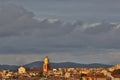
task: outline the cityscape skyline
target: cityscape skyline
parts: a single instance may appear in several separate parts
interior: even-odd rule
[[[48,56],[45,56],[43,62],[41,63],[36,64],[32,63],[31,67],[29,63],[27,67],[27,65],[17,66],[11,66],[11,69],[9,65],[9,67],[3,67],[3,69],[1,65],[0,70],[0,79],[15,80],[39,80],[37,79],[42,80],[116,80],[120,79],[119,72],[120,74],[120,64],[110,65],[98,64],[94,64],[88,65],[88,67],[84,64],[80,66],[81,65],[76,65],[73,63],[66,63],[58,64],[55,66],[53,66],[53,65],[50,61]],[[39,67],[34,67],[37,66]],[[65,66],[66,65],[68,66]]]
[[[119,35],[120,31],[120,13],[119,8],[120,10],[120,6],[119,4],[120,0],[86,0],[31,0],[0,0],[0,55],[0,64],[25,64],[30,62],[43,60],[43,57],[47,55],[51,60],[53,62],[64,62],[89,63],[94,63],[113,64],[120,63],[119,59],[120,53],[120,39]]]

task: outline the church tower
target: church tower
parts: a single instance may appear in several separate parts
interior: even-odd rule
[[[44,71],[45,73],[49,71],[47,70],[50,70],[50,65],[48,56],[47,55],[44,59],[43,69],[43,73]]]

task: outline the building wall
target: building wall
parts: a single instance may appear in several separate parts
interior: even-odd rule
[[[20,67],[19,69],[18,67],[18,73],[21,74],[26,73],[26,69],[24,67]]]

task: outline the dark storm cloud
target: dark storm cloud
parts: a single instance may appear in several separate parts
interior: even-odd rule
[[[0,7],[0,36],[3,37],[8,36],[19,35],[23,34],[23,35],[30,32],[31,33],[33,32],[38,33],[36,32],[40,33],[41,37],[43,35],[49,36],[50,35],[55,35],[69,33],[75,26],[70,24],[67,24],[63,25],[63,22],[57,21],[52,23],[47,20],[47,19],[40,22],[41,21],[36,20],[32,17],[34,17],[34,14],[33,13],[28,11],[23,8],[22,7],[11,4],[1,4]],[[32,29],[32,32],[29,31]],[[62,33],[61,32],[62,30]],[[55,33],[57,34],[54,34]]]
[[[23,8],[22,7],[11,4],[0,4],[0,36],[3,37],[8,36],[19,35],[19,33],[25,32],[27,32],[23,30],[30,29],[31,27],[32,25],[33,27],[32,23],[35,23],[35,21],[36,20],[32,19],[33,15],[32,13],[27,11]],[[31,24],[29,24],[30,22]]]
[[[79,21],[79,20],[74,22],[68,23],[60,20],[48,19],[47,18],[43,20],[35,15],[34,16],[34,12],[32,12],[20,6],[18,6],[14,4],[0,4],[0,61],[8,63],[12,63],[12,60],[15,59],[21,64],[25,62],[30,62],[30,60],[39,60],[39,56],[43,55],[42,56],[42,57],[46,55],[50,56],[51,58],[54,57],[56,61],[64,61],[62,60],[71,61],[69,60],[87,62],[92,62],[97,61],[95,62],[100,62],[100,61],[104,63],[105,61],[110,63],[112,62],[114,63],[119,62],[120,36],[119,37],[120,31],[120,24],[118,23],[104,22],[94,23],[90,23]],[[108,3],[105,0],[104,6]],[[98,9],[100,9],[100,5],[97,5]],[[4,59],[7,58],[9,59],[9,61]],[[108,9],[108,5],[107,7],[104,9]],[[31,58],[27,58],[28,55]],[[15,60],[14,63],[18,63]],[[98,4],[98,0],[96,1]],[[112,1],[113,0],[109,1],[112,2]],[[104,0],[100,1],[101,2]],[[116,14],[116,9],[115,12]],[[10,55],[13,54],[15,55]]]
[[[85,30],[85,34],[86,33],[95,35],[94,34],[96,35],[97,34],[103,33],[106,33],[114,29],[115,25],[113,24],[106,23],[102,23],[102,24],[97,25],[94,27],[90,27]]]
[[[55,21],[48,19],[43,20],[39,21],[39,20],[34,18],[34,14],[33,13],[28,11],[22,7],[11,4],[0,4],[0,33],[1,41],[0,39],[1,47],[1,52],[5,52],[4,51],[9,53],[14,52],[12,53],[21,52],[38,52],[43,49],[43,53],[45,49],[46,49],[58,52],[67,50],[83,48],[98,48],[113,49],[111,48],[119,49],[120,47],[119,43],[120,37],[119,38],[120,29],[119,24],[109,23],[101,22],[103,23],[95,23],[91,24],[80,22],[82,21],[77,21],[73,23],[67,23],[60,21],[59,20]],[[4,43],[1,42],[5,41],[4,42]]]
[[[115,22],[119,22],[120,20],[120,14],[119,16],[120,12],[119,10],[120,8],[120,4],[119,6],[120,1],[118,0],[113,0],[115,1],[111,0],[34,0],[36,1],[30,0],[0,0],[0,2],[4,2],[5,3],[7,2],[16,4],[21,5],[30,10],[31,11],[33,11],[37,17],[44,18],[57,18],[70,21],[78,19],[81,19],[88,22],[98,22],[104,20]]]

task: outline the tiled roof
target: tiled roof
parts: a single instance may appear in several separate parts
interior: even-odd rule
[[[113,75],[115,74],[111,75],[115,78],[120,78],[120,74],[118,75]]]
[[[43,72],[43,69],[41,68],[35,68],[31,69],[27,69],[27,72]]]
[[[95,78],[93,77],[98,78],[103,78],[107,77],[103,74],[101,73],[97,73],[93,74],[91,73],[86,75],[88,76],[86,77],[90,77]]]

